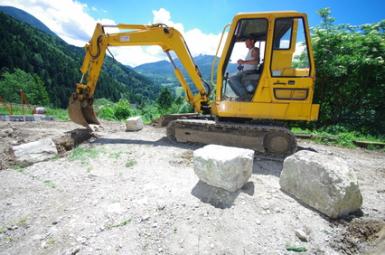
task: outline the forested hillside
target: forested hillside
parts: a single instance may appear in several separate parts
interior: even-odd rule
[[[1,35],[0,40],[0,76],[7,72],[11,73],[17,68],[22,70],[32,75],[36,74],[43,82],[49,96],[49,100],[52,105],[63,108],[67,106],[68,98],[74,89],[75,83],[79,81],[81,76],[79,69],[81,65],[84,52],[83,48],[73,46],[66,43],[58,37],[44,32],[23,22],[17,20],[3,13],[0,13],[0,31]],[[137,73],[133,70],[117,62],[113,62],[108,56],[103,67],[104,71],[100,78],[96,92],[95,97],[104,97],[115,101],[121,98],[129,99],[131,103],[140,103],[157,98],[160,90],[159,87],[147,78]],[[0,95],[6,98],[8,95]]]
[[[159,62],[148,63],[140,65],[134,68],[134,70],[156,81],[165,85],[179,86],[179,83],[175,77],[171,63],[167,61],[157,61]],[[207,81],[210,81],[211,75],[211,66],[215,56],[209,55],[200,55],[193,58],[195,64],[198,66],[203,78]],[[178,68],[181,69],[188,81],[190,80],[185,71],[179,59],[175,59],[175,63]],[[230,62],[230,69],[232,73],[236,72],[237,65]],[[214,77],[216,77],[216,66],[215,68]]]

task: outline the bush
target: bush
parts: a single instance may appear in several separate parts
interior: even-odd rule
[[[124,120],[133,115],[133,112],[129,103],[128,100],[122,99],[121,99],[115,104],[114,105],[113,110],[115,119],[120,120]]]
[[[316,123],[317,127],[324,127],[337,125],[360,131],[361,133],[384,134],[385,130],[385,109],[383,105],[385,98],[385,67],[384,63],[385,49],[385,20],[376,23],[359,26],[343,25],[338,26],[333,24],[334,19],[330,15],[330,9],[325,8],[318,11],[323,21],[321,25],[313,29],[312,39],[317,72],[315,95],[315,101],[321,105],[319,121]]]
[[[105,106],[100,106],[97,113],[98,117],[107,120],[115,120],[115,116],[113,107],[112,106],[104,105]]]

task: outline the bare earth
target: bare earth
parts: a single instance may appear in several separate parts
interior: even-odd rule
[[[253,175],[240,192],[232,193],[211,187],[199,181],[193,172],[192,153],[200,145],[182,144],[172,144],[165,136],[165,129],[147,126],[140,132],[124,132],[124,126],[118,123],[104,123],[104,129],[98,133],[98,137],[82,144],[76,154],[65,153],[58,158],[23,168],[14,165],[8,151],[10,144],[18,144],[44,137],[53,137],[79,127],[72,123],[66,122],[0,123],[0,157],[1,161],[0,184],[0,254],[295,254],[294,250],[307,250],[301,254],[385,254],[385,153],[356,149],[346,149],[301,142],[301,146],[344,158],[357,174],[364,200],[362,212],[343,220],[331,221],[281,191],[279,185],[279,178],[283,162],[255,157]],[[306,235],[308,241],[301,241],[295,234],[296,230],[302,230]]]

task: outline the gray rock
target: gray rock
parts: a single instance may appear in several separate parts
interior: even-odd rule
[[[253,163],[254,152],[253,150],[231,147],[216,145],[208,145],[204,147],[196,150],[193,152],[194,171],[200,180],[210,185],[224,189],[233,192],[241,188],[251,176]]]
[[[143,124],[142,118],[139,116],[135,117],[132,117],[128,119],[127,118],[126,125],[126,131],[138,131],[142,129],[143,129],[144,125]]]
[[[15,146],[11,146],[13,151],[17,162],[28,163],[30,164],[47,160],[56,156],[58,153],[57,149],[53,140],[49,138],[47,138],[36,141]]]
[[[3,128],[5,129],[1,129],[0,132],[0,137],[3,137],[12,136],[12,133],[15,131],[11,128]]]
[[[292,195],[301,201],[333,219],[341,217],[357,210],[362,206],[362,196],[359,187],[357,178],[353,170],[349,168],[345,160],[334,156],[325,155],[309,151],[302,150],[285,159],[282,172],[280,178],[280,183],[281,189]]]

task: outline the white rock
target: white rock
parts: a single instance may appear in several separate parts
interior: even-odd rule
[[[57,149],[53,140],[49,138],[44,138],[46,139],[41,139],[36,141],[15,146],[11,146],[14,153],[17,162],[34,163],[47,160],[56,156],[58,153]]]
[[[193,152],[194,171],[200,180],[210,185],[224,189],[233,192],[241,188],[245,184],[252,174],[254,152],[253,150],[231,147],[216,145],[208,145],[204,147],[196,150]]]
[[[280,178],[280,183],[281,189],[292,195],[304,203],[312,207],[331,218],[338,218],[357,210],[362,206],[362,196],[359,187],[357,178],[353,170],[349,168],[345,160],[334,156],[325,155],[309,151],[302,150],[286,158],[283,165],[283,169]]]
[[[132,117],[127,119],[126,124],[126,131],[138,131],[142,129],[143,129],[143,122],[141,117],[139,116],[135,117]]]
[[[295,231],[295,235],[302,241],[307,242],[308,240],[307,234],[303,231],[300,229],[296,229]]]

